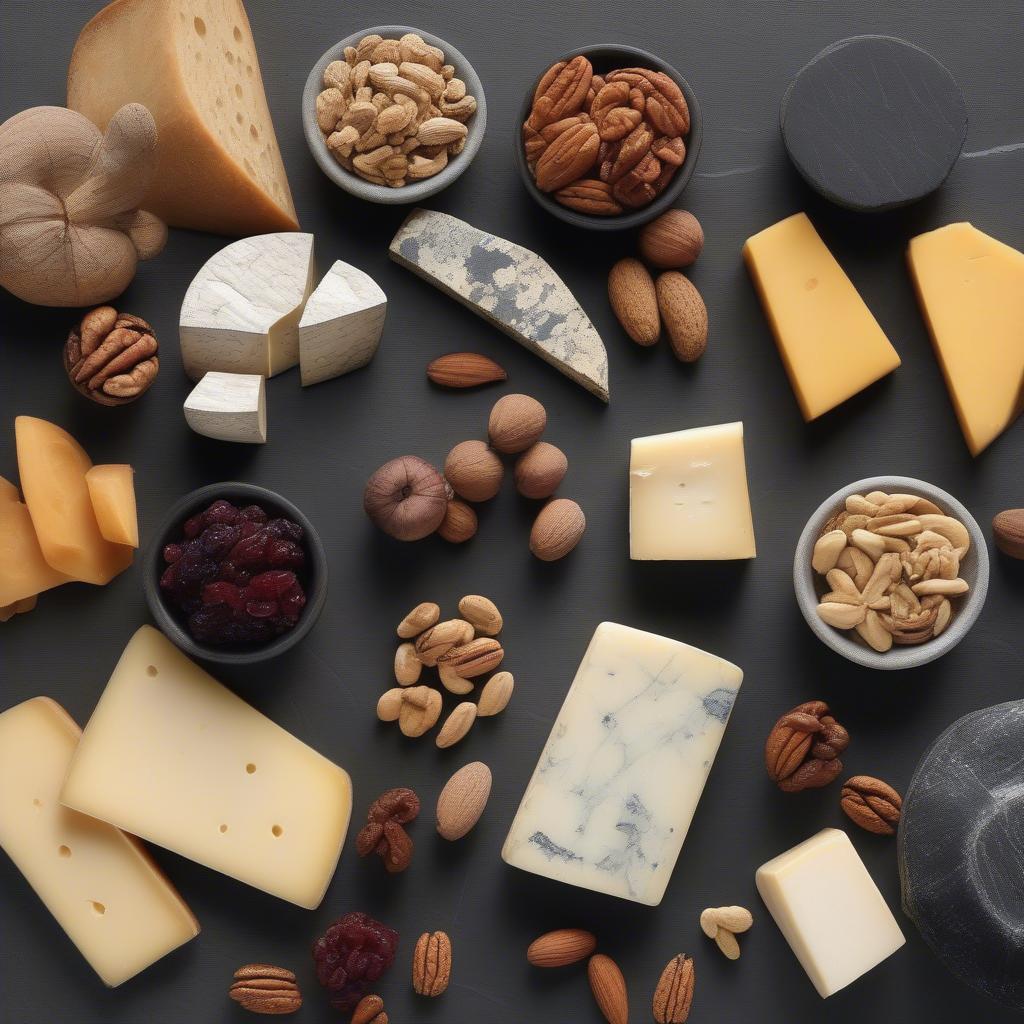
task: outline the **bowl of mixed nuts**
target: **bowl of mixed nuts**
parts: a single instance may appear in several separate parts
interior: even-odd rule
[[[427,32],[403,26],[388,25],[370,28],[345,38],[323,54],[310,73],[303,94],[302,120],[307,143],[317,163],[327,176],[344,190],[371,202],[395,204],[416,203],[444,189],[467,169],[481,145],[486,125],[486,105],[481,81],[467,59],[447,42]]]
[[[577,48],[550,64],[537,78],[524,100],[514,137],[514,158],[526,189],[538,204],[560,219],[576,226],[601,230],[618,230],[640,226],[671,207],[694,172],[702,138],[702,119],[697,99],[688,82],[669,64],[649,52],[630,46],[606,44]]]
[[[923,481],[905,477],[874,477],[851,483],[828,498],[810,518],[799,539],[794,560],[794,586],[799,607],[812,631],[832,649],[860,666],[884,670],[900,670],[919,666],[942,656],[961,641],[979,616],[987,594],[989,567],[985,537],[968,509],[947,492]]]

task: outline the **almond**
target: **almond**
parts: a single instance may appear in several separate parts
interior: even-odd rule
[[[553,500],[543,507],[537,517],[531,530],[529,546],[532,553],[542,561],[555,561],[564,557],[574,549],[582,538],[586,527],[586,518],[581,508],[576,502],[569,499],[560,498]]]
[[[638,259],[625,258],[618,261],[611,269],[608,279],[608,296],[614,314],[625,331],[634,342],[645,347],[653,345],[658,341],[661,329],[657,294],[654,282],[646,268]]]
[[[675,354],[680,361],[689,363],[697,360],[706,351],[708,330],[708,317],[706,307],[697,289],[684,275],[676,271],[669,271],[659,276],[656,283],[658,306]]]
[[[484,686],[480,695],[477,707],[478,717],[488,717],[496,715],[503,711],[510,701],[514,686],[514,677],[510,672],[504,671],[495,674]]]
[[[507,380],[507,373],[499,364],[485,356],[471,352],[457,352],[444,355],[430,362],[426,369],[427,379],[440,386],[458,389],[470,388],[489,383]]]
[[[588,121],[576,124],[560,134],[545,149],[536,164],[536,185],[542,192],[554,192],[581,178],[596,163],[600,142],[597,126]]]
[[[628,1024],[628,999],[625,980],[617,964],[609,957],[603,954],[595,954],[590,959],[588,965],[588,975],[593,995],[599,1009],[609,1024]]]
[[[527,961],[534,966],[545,968],[561,967],[575,963],[591,955],[596,947],[596,937],[587,930],[576,928],[565,928],[551,931],[540,936],[531,943],[527,950]]]
[[[638,238],[638,247],[644,260],[658,269],[677,269],[691,265],[701,253],[704,242],[703,230],[697,218],[687,211],[672,209],[644,226]]]
[[[459,704],[454,708],[440,730],[436,738],[436,746],[441,749],[445,749],[454,745],[462,740],[469,732],[477,716],[477,707],[474,703],[467,701]]]
[[[997,548],[1007,556],[1017,559],[1024,559],[1024,509],[1011,509],[1002,511],[994,517],[992,526],[994,538]]]
[[[520,494],[531,499],[543,499],[551,496],[562,482],[568,470],[568,462],[566,456],[559,448],[541,440],[520,456],[516,463],[514,472],[516,486]]]
[[[402,687],[418,683],[423,666],[416,653],[414,645],[408,641],[399,645],[396,650],[394,664],[394,672],[396,680]]]
[[[455,841],[465,836],[476,825],[486,806],[491,789],[492,779],[490,770],[485,763],[477,761],[466,765],[453,774],[443,788],[438,798],[436,810],[437,830],[440,836],[449,841]]]
[[[409,612],[397,626],[397,635],[403,639],[411,639],[437,623],[440,617],[440,608],[436,603],[425,602],[418,605]]]
[[[500,612],[494,602],[481,595],[467,595],[460,599],[458,606],[460,613],[466,621],[470,622],[478,633],[488,636],[495,636],[500,633],[503,626],[503,619]]]

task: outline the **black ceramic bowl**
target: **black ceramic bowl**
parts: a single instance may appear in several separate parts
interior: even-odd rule
[[[224,482],[206,486],[190,492],[173,505],[164,517],[145,552],[142,562],[142,571],[145,596],[151,612],[159,627],[173,642],[190,656],[220,663],[240,665],[251,664],[276,657],[296,644],[309,632],[322,610],[327,594],[327,559],[323,544],[314,526],[294,504],[275,492],[256,485],[239,482]],[[159,580],[165,566],[162,554],[164,546],[181,539],[183,522],[221,497],[237,505],[258,504],[272,517],[278,516],[290,519],[302,526],[305,535],[302,543],[307,556],[303,582],[306,592],[307,602],[295,627],[269,643],[251,648],[216,647],[198,642],[189,633],[180,614],[168,604],[159,586]]]
[[[614,231],[637,227],[655,218],[674,204],[694,172],[702,141],[702,116],[696,96],[686,79],[674,68],[656,55],[639,48],[614,44],[597,44],[573,49],[545,63],[526,92],[513,133],[514,142],[513,149],[515,163],[527,191],[538,204],[554,216],[574,226],[594,230]],[[666,73],[678,84],[688,104],[691,124],[689,134],[684,138],[686,153],[684,161],[663,193],[645,207],[613,216],[595,216],[576,211],[562,205],[537,188],[526,162],[522,139],[522,124],[529,116],[536,87],[545,71],[558,61],[570,59],[578,55],[587,56],[598,74],[619,68],[642,67]]]

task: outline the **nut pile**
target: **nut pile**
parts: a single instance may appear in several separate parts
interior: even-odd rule
[[[970,586],[959,575],[961,561],[970,547],[970,536],[965,526],[926,498],[908,494],[887,494],[878,490],[867,495],[854,494],[846,499],[845,508],[831,518],[814,547],[811,568],[825,579],[829,589],[821,598],[816,612],[823,621],[840,630],[854,629],[865,643],[882,654],[896,645],[917,645],[938,636],[947,628],[953,613],[952,599],[968,592]]]
[[[715,908],[707,908],[700,914],[700,927],[707,936],[715,941],[720,951],[730,960],[737,960],[740,955],[740,947],[735,935],[748,931],[752,927],[753,919],[748,909],[738,906],[726,906]]]
[[[686,157],[685,137],[690,131],[690,112],[680,87],[666,73],[643,68],[616,69],[602,75],[594,73],[590,60],[581,55],[548,68],[535,90],[531,111],[523,126],[522,139],[527,163],[538,188],[566,207],[594,216],[609,216],[646,206],[664,191]]]
[[[364,36],[355,47],[346,47],[343,60],[331,62],[323,74],[323,87],[316,100],[316,118],[331,153],[343,167],[372,183],[396,188],[437,175],[466,146],[467,124],[478,105],[441,50],[426,43],[419,35],[410,32],[399,39],[386,39],[376,34]]]
[[[433,686],[420,684],[423,667],[436,668],[442,686],[457,696],[466,696],[474,690],[476,680],[493,672],[503,662],[504,650],[497,637],[503,627],[503,618],[494,603],[481,595],[468,595],[459,601],[460,618],[440,621],[440,606],[427,602],[417,605],[399,624],[397,633],[402,642],[396,650],[394,669],[399,686],[386,691],[377,702],[377,717],[384,722],[398,721],[401,732],[407,737],[420,737],[435,726],[440,717],[443,703],[441,692]],[[477,704],[465,699],[453,709],[439,731],[434,743],[440,748],[452,747],[468,734],[477,717],[493,716],[504,710],[511,698],[514,682],[511,672],[501,671],[492,675],[483,686]]]
[[[102,405],[117,406],[132,402],[150,388],[159,370],[158,343],[152,327],[142,318],[102,305],[86,313],[78,326],[72,328],[64,347],[63,358],[65,369],[72,384],[81,394]]]

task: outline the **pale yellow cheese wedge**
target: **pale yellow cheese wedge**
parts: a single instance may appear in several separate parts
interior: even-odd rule
[[[200,927],[186,905],[137,840],[110,825],[61,806],[58,794],[82,732],[57,702],[39,696],[0,713],[0,845],[105,984],[116,987],[198,934]],[[56,980],[65,950],[56,945],[52,951]]]
[[[19,474],[26,505],[45,561],[54,569],[73,579],[96,584],[104,584],[132,564],[132,547],[111,543],[102,536],[93,509],[85,476],[92,464],[87,454],[67,432],[52,423],[30,416],[18,416],[15,422]]]
[[[68,105],[103,128],[124,103],[140,102],[151,111],[158,128],[157,172],[142,207],[172,225],[237,236],[298,229],[297,218],[264,91],[254,40],[241,0],[116,0],[93,17],[83,29],[73,50],[68,77]]]
[[[106,540],[135,548],[139,547],[139,535],[135,493],[133,483],[133,470],[130,465],[118,464],[94,466],[86,472],[86,481],[92,505],[101,534]]]
[[[69,577],[50,566],[44,558],[28,508],[18,500],[17,487],[0,477],[0,612],[10,608],[10,615],[30,610],[30,606],[17,607],[20,603],[33,598],[39,593],[69,581]]]
[[[966,223],[955,223],[913,238],[909,244],[908,261],[920,304],[963,434],[973,456],[979,454],[1024,411],[1024,254]]]

